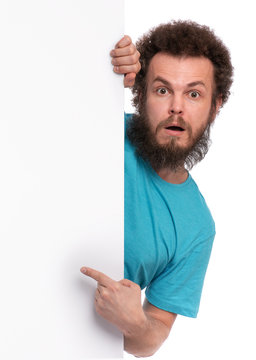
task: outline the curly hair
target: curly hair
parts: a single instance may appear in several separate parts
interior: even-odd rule
[[[151,59],[159,52],[164,52],[173,56],[182,57],[197,57],[202,56],[209,59],[213,63],[214,70],[215,90],[212,98],[212,102],[215,107],[217,98],[221,96],[222,100],[222,107],[226,102],[230,94],[229,90],[233,81],[233,69],[229,51],[223,43],[214,33],[209,27],[201,25],[191,21],[183,21],[179,20],[164,24],[152,29],[138,40],[136,46],[141,55],[140,59],[141,65],[141,71],[137,74],[134,86],[132,90],[133,94],[133,104],[139,112],[142,104],[145,100],[147,83],[146,80],[148,69]]]

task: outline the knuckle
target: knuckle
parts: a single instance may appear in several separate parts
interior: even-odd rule
[[[134,44],[132,42],[130,46],[133,53],[136,53],[137,50]]]
[[[134,285],[134,289],[139,290],[141,290],[140,286],[136,283],[134,283],[133,287]]]
[[[120,290],[120,284],[116,283],[114,285],[114,291],[116,292]]]
[[[131,42],[132,41],[130,36],[129,35],[125,35],[124,37],[127,41]]]
[[[110,299],[109,298],[109,294],[106,290],[102,290],[101,293],[101,299],[106,300]]]
[[[133,64],[135,64],[139,61],[139,57],[138,57],[137,53],[134,53],[134,54],[130,56],[130,59]]]
[[[111,287],[111,291],[115,293],[119,291],[120,285],[117,283],[113,284]]]
[[[137,62],[136,65],[136,73],[140,71],[141,67],[141,66],[140,62]]]
[[[128,49],[128,55],[133,55],[134,53],[134,48],[135,48],[133,44],[129,46]]]

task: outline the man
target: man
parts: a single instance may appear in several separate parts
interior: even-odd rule
[[[111,53],[114,71],[126,74],[124,81],[126,87],[133,85],[134,103],[137,111],[135,115],[126,115],[125,168],[125,279],[117,282],[92,269],[82,267],[81,271],[98,282],[95,298],[95,305],[98,313],[116,326],[124,335],[125,350],[139,357],[152,355],[161,345],[166,338],[178,314],[193,317],[197,315],[204,278],[210,255],[215,232],[214,222],[202,196],[188,171],[199,161],[203,159],[208,150],[210,128],[221,106],[227,101],[232,80],[233,71],[228,50],[210,29],[192,22],[178,21],[157,27],[140,39],[136,49],[128,37],[124,37]],[[146,299],[142,308],[141,304],[141,289],[146,288]],[[140,52],[141,58],[141,70],[138,61]]]

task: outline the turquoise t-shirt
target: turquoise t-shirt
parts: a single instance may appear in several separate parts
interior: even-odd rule
[[[204,279],[210,256],[213,241],[215,234],[215,226],[210,212],[196,184],[190,174],[185,182],[181,184],[172,184],[165,181],[145,162],[135,154],[135,150],[126,137],[125,144],[125,263],[124,274],[126,278],[140,285],[142,289],[146,287],[146,297],[151,304],[163,310],[191,317],[197,316]],[[127,120],[132,115],[125,115]]]

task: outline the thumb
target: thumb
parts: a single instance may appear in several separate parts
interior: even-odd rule
[[[124,86],[127,87],[132,87],[134,84],[135,83],[136,73],[129,73],[125,75],[124,80]]]

